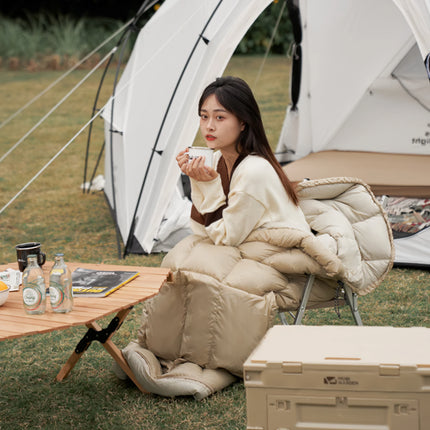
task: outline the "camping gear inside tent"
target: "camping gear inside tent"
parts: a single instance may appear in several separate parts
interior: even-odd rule
[[[399,198],[430,199],[430,87],[429,83],[430,21],[430,2],[426,0],[407,1],[403,0],[292,0],[294,13],[290,15],[293,23],[295,41],[291,82],[291,104],[288,108],[277,150],[279,161],[288,163],[283,167],[292,181],[330,177],[346,176],[359,178],[370,185],[376,196],[389,195],[392,225],[399,224],[399,215],[411,212],[411,208],[393,209],[394,202],[399,202]],[[402,227],[395,236],[396,265],[430,265],[430,235],[429,220],[421,216],[419,229]],[[423,203],[416,200],[410,205],[423,208]]]
[[[385,196],[380,199],[386,211],[392,227],[396,254],[397,265],[420,267],[429,267],[430,221],[430,199],[420,199],[404,197],[389,197]]]
[[[222,74],[236,47],[250,26],[271,1],[267,0],[166,0],[140,32],[129,60],[112,97],[104,109],[106,151],[105,158],[106,196],[125,247],[124,254],[135,253],[148,253],[168,250],[180,239],[189,233],[189,218],[191,203],[183,194],[180,171],[176,164],[175,155],[193,143],[199,123],[197,110],[198,100],[205,86]]]

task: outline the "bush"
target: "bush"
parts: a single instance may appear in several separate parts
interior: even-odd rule
[[[4,58],[16,57],[22,59],[27,60],[34,57],[36,52],[45,46],[44,33],[34,25],[26,26],[23,20],[19,19],[12,21],[12,20],[0,17],[0,55]]]
[[[0,16],[0,56],[5,64],[14,65],[19,64],[22,68],[32,64],[37,64],[38,68],[53,68],[70,67],[71,63],[76,63],[110,36],[124,24],[120,21],[106,18],[83,18],[77,19],[64,15],[49,15],[38,14],[26,16],[26,19],[12,19]],[[100,50],[99,55],[104,55],[113,45]]]

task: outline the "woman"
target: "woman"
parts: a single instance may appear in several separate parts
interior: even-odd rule
[[[178,153],[177,160],[179,167],[191,179],[193,207],[191,215],[194,234],[181,241],[164,258],[162,265],[171,268],[174,281],[166,283],[144,312],[137,343],[132,343],[122,352],[134,373],[146,390],[163,395],[187,394],[181,390],[191,379],[210,387],[203,396],[233,382],[232,375],[241,376],[244,361],[272,324],[279,306],[283,307],[288,300],[296,306],[301,294],[301,288],[268,262],[272,256],[277,257],[285,245],[293,247],[312,234],[298,203],[297,195],[270,148],[256,101],[249,87],[243,80],[233,77],[216,78],[204,91],[199,102],[200,129],[208,147],[214,149],[214,168],[205,166],[203,157],[189,160],[188,149]],[[187,374],[184,384],[174,384],[166,391],[164,386],[172,377],[190,369],[192,374]],[[294,267],[297,262],[297,253],[292,252]],[[165,367],[162,375],[160,363]]]
[[[194,233],[176,245],[163,260],[163,266],[171,268],[174,280],[166,283],[144,312],[137,342],[132,342],[123,350],[123,354],[137,380],[145,390],[165,396],[192,395],[198,400],[231,384],[235,379],[233,375],[242,376],[244,362],[272,324],[278,310],[296,310],[300,302],[307,273],[316,275],[309,303],[325,302],[336,298],[337,278],[365,294],[377,286],[391,267],[393,251],[390,227],[381,207],[363,184],[349,178],[331,178],[324,180],[303,182],[299,187],[304,198],[301,204],[318,235],[313,235],[299,206],[295,191],[271,151],[264,131],[258,106],[248,85],[239,78],[227,77],[218,79],[205,89],[199,103],[200,129],[208,147],[215,150],[213,168],[205,166],[203,158],[189,160],[188,149],[177,155],[178,167],[191,178],[193,207],[191,215]],[[369,229],[373,233],[365,234],[363,229]],[[360,244],[367,252],[361,253]]]
[[[309,227],[301,210],[298,206],[298,199],[292,185],[276,159],[269,145],[264,129],[259,108],[250,88],[243,80],[233,77],[219,78],[205,89],[199,102],[200,131],[208,147],[220,151],[215,155],[216,170],[205,166],[203,156],[189,161],[188,150],[182,151],[177,157],[179,168],[191,178],[193,207],[192,216],[192,227],[195,234],[206,235],[217,245],[225,245],[238,246],[255,229],[287,226],[309,231]]]

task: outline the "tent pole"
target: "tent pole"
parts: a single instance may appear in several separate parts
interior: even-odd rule
[[[112,204],[112,212],[114,216],[114,222],[117,226],[117,209],[116,200],[115,183],[114,172],[113,149],[113,132],[114,134],[113,125],[115,98],[116,90],[119,74],[120,69],[122,62],[126,44],[128,42],[130,34],[130,26],[122,43],[117,67],[114,82],[112,96],[112,102],[111,107],[109,139],[110,147],[110,158],[111,180]],[[118,229],[116,229],[116,238],[117,246],[118,258],[121,259],[121,252],[120,239],[118,233]]]
[[[157,145],[172,104],[179,86],[197,47],[201,40],[207,45],[210,42],[203,36],[205,31],[221,4],[223,0],[219,0],[219,1],[212,12],[199,35],[191,51],[183,68],[173,91],[168,105],[165,112],[159,129],[155,140],[145,173],[138,197],[136,204],[130,229],[128,235],[124,251],[123,257],[127,256],[133,239],[136,224],[137,213],[143,193],[146,182],[153,158],[155,153],[162,155],[162,152],[157,151]]]
[[[293,30],[294,40],[292,46],[292,59],[291,86],[290,90],[291,94],[291,109],[296,110],[300,95],[302,67],[302,50],[301,45],[303,37],[302,28],[302,22],[300,10],[298,3],[294,0],[287,0],[288,11]]]
[[[116,89],[118,81],[119,73],[122,62],[126,44],[129,39],[131,31],[136,29],[136,24],[144,12],[146,12],[156,1],[145,0],[142,4],[136,15],[123,34],[122,39],[119,43],[122,44],[120,51],[118,63],[114,80],[112,96],[112,101],[110,121],[111,127],[109,136],[110,142],[110,158],[112,177],[111,183],[112,191],[112,212],[115,225],[118,226],[117,217],[116,197],[115,188],[115,184],[113,162],[113,121]],[[116,228],[116,237],[118,258],[121,258],[121,248],[118,228]]]
[[[96,172],[100,163],[102,156],[104,152],[105,146],[105,140],[102,145],[92,174],[89,183],[88,192],[88,194],[90,189],[96,174]]]
[[[94,102],[92,110],[91,117],[94,116],[97,109],[98,100],[100,95],[101,89],[108,70],[113,58],[115,52],[113,52],[108,61],[104,69],[98,88]],[[86,152],[85,157],[84,170],[83,185],[84,183],[83,194],[86,191],[85,186],[87,174],[88,164],[89,150],[92,132],[92,122],[89,128],[87,139]],[[88,189],[88,193],[91,186],[92,181],[94,177],[94,175],[91,179]],[[98,157],[100,158],[101,153]],[[99,151],[102,152],[103,150]]]
[[[126,25],[121,28],[121,30],[125,29],[115,47],[115,52],[122,43],[124,43],[123,39],[128,33],[130,29],[135,28],[136,23],[143,13],[147,11],[155,2],[151,3],[150,5],[146,5],[149,0],[145,0],[136,14],[135,17],[128,21]],[[100,94],[104,81],[105,77],[113,59],[113,53],[105,67],[103,74],[100,81],[94,102],[91,116],[93,116],[97,109],[97,105]],[[89,149],[91,141],[92,129],[92,123],[88,133],[87,141],[84,171],[83,183],[86,183],[88,165]],[[104,144],[103,143],[92,177],[88,189],[88,193],[91,186],[92,180],[93,180],[100,160],[101,154],[104,148]],[[83,193],[86,191],[84,186]],[[115,35],[119,33],[116,31]]]
[[[426,69],[429,80],[430,80],[430,52],[426,57],[424,62]]]

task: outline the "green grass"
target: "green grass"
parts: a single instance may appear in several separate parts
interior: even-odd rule
[[[62,331],[0,342],[0,429],[120,429],[124,428],[155,429],[244,429],[246,425],[246,406],[244,385],[239,382],[201,402],[186,398],[168,399],[152,395],[143,395],[130,383],[117,380],[111,370],[112,360],[98,342],[91,346],[67,378],[60,383],[54,381],[55,376],[85,332],[83,326]],[[140,265],[159,265],[162,255],[141,256],[132,255],[123,260],[118,258],[114,226],[102,192],[83,195],[80,186],[82,182],[86,139],[83,134],[13,203],[0,216],[0,264],[15,261],[15,244],[26,241],[40,241],[50,260],[57,251],[63,251],[68,261]],[[49,119],[0,164],[0,207],[4,206],[31,178],[80,128],[89,118],[99,75],[91,79],[79,90]],[[374,292],[359,299],[360,312],[366,325],[417,326],[430,327],[429,313],[430,277],[427,271],[394,269]],[[269,57],[258,84],[254,84],[262,59],[258,57],[233,57],[226,73],[241,76],[250,83],[260,104],[270,141],[276,146],[288,99],[289,63],[285,57]],[[0,122],[4,120],[58,77],[60,72],[51,71],[39,73],[0,71]],[[0,130],[0,156],[28,131],[86,72],[80,70],[75,72],[21,115]],[[340,320],[332,310],[307,311],[303,324],[353,324],[348,310],[342,307]],[[125,347],[136,335],[142,308],[137,305],[114,338],[119,347]],[[92,167],[103,139],[101,119],[96,121],[91,155]],[[101,103],[107,100],[113,76],[109,75]]]

